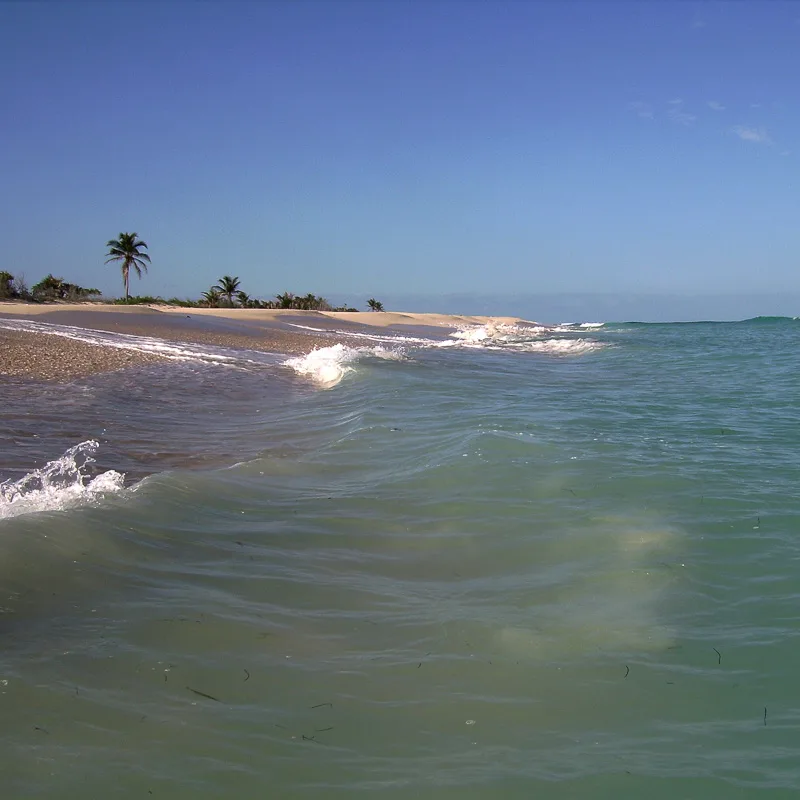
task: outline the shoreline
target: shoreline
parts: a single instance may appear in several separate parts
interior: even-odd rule
[[[99,374],[133,367],[166,362],[164,358],[156,355],[95,345],[63,337],[25,331],[12,330],[0,328],[0,379],[12,378],[60,383]]]
[[[364,333],[386,334],[392,332],[442,338],[464,326],[508,324],[536,324],[511,317],[485,317],[387,312],[327,312],[275,309],[188,309],[179,307],[121,306],[106,304],[31,304],[16,302],[0,302],[0,318],[35,321],[102,331],[242,350],[256,350],[293,356],[304,355],[315,349],[340,344],[361,346]],[[117,370],[165,362],[162,356],[88,343],[42,332],[18,331],[0,327],[0,377],[6,377],[61,382]]]

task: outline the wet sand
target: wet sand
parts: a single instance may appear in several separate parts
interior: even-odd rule
[[[13,377],[61,382],[100,373],[164,361],[158,356],[113,348],[97,346],[66,338],[33,333],[0,329],[0,377]]]

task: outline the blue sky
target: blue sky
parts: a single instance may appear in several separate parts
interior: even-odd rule
[[[133,292],[194,297],[225,273],[238,275],[250,294],[266,297],[288,290],[350,300],[453,293],[534,297],[554,294],[662,296],[680,316],[680,297],[761,294],[800,300],[800,94],[800,5],[788,3],[369,2],[299,1],[280,3],[4,3],[0,4],[0,103],[0,210],[5,248],[2,267],[33,282],[48,272],[113,293],[122,291],[118,268],[104,265],[105,241],[123,231],[136,231],[148,242],[153,263],[148,277],[132,283]]]

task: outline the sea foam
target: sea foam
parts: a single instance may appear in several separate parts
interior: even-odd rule
[[[16,482],[8,481],[0,483],[0,520],[38,512],[64,510],[96,501],[108,494],[117,493],[123,489],[124,475],[111,469],[90,479],[86,468],[95,461],[93,455],[99,447],[98,441],[88,440],[68,449],[60,458],[50,462],[40,469],[32,471]]]
[[[480,326],[465,326],[453,332],[448,340],[436,343],[437,347],[460,347],[476,349],[503,350],[520,352],[541,353],[553,355],[578,355],[606,347],[604,343],[584,338],[543,338],[554,333],[577,333],[562,326],[554,328],[539,325],[533,326],[488,323]],[[590,323],[587,327],[594,327],[595,323]]]
[[[381,346],[358,348],[349,347],[340,343],[329,347],[316,348],[306,355],[288,359],[283,363],[300,375],[308,376],[323,388],[331,388],[336,385],[349,373],[353,372],[355,363],[361,359],[369,357],[387,360],[403,360],[406,356],[401,350],[388,349]]]

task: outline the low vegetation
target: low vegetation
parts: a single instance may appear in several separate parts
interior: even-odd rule
[[[358,311],[358,309],[346,305],[336,307],[331,305],[325,298],[311,293],[301,296],[288,292],[276,295],[274,299],[265,300],[252,297],[240,288],[240,278],[226,275],[221,278],[218,283],[203,293],[196,305],[202,307],[223,308],[286,309],[326,311]]]
[[[101,296],[101,291],[94,288],[85,288],[49,274],[29,289],[24,277],[16,277],[7,271],[0,271],[0,300],[19,300],[33,302],[63,301],[74,302],[89,300]]]

